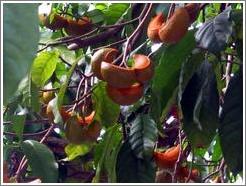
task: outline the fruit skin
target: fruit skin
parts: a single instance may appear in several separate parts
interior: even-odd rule
[[[50,91],[46,91],[48,92],[43,92],[42,95],[42,102],[46,104],[48,104],[50,100],[51,101],[55,96],[54,92]]]
[[[162,25],[160,29],[159,30],[159,36],[162,42],[166,43],[167,44],[174,44],[181,40],[183,38],[187,31],[190,24],[189,14],[185,8],[181,7],[176,9],[170,19],[169,19],[164,23]]]
[[[131,68],[127,68],[119,67],[119,66],[104,62],[102,62],[101,65],[101,74],[104,80],[110,85],[116,88],[127,88],[136,83],[136,77],[135,70]]]
[[[163,168],[172,168],[175,164],[178,159],[179,154],[180,150],[180,145],[178,145],[173,147],[172,147],[168,149],[164,152],[154,152],[154,158],[156,163],[158,167]]]
[[[149,39],[153,42],[161,42],[161,40],[159,36],[159,29],[160,29],[162,25],[165,21],[164,15],[161,13],[160,13],[156,15],[150,22],[147,29],[147,35]]]
[[[133,56],[134,64],[133,68],[135,69],[136,77],[137,81],[141,83],[145,83],[151,79],[153,77],[154,73],[154,66],[150,59],[147,56],[139,54],[134,54]]]
[[[91,122],[93,119],[95,115],[95,111],[92,111],[90,115],[89,115],[84,118],[80,116],[78,116],[77,120],[78,118],[78,123],[83,126],[89,126],[87,125],[91,124]]]
[[[187,10],[187,11],[189,15],[190,23],[191,24],[196,20],[198,16],[200,11],[200,7],[198,6],[201,6],[197,3],[189,3],[183,7]]]
[[[178,172],[180,179],[181,180],[185,181],[186,179],[187,177],[188,179],[189,173],[189,169],[186,165],[185,167],[180,167],[178,171]],[[191,171],[190,179],[195,181],[199,177],[199,173],[198,169],[193,168]]]
[[[83,17],[83,19],[79,19],[78,21],[70,19],[67,20],[68,23],[66,28],[65,29],[65,30],[68,35],[77,36],[82,35],[92,30],[92,25],[90,19],[87,17]]]
[[[66,18],[63,17],[55,13],[53,13],[49,15],[45,18],[45,16],[40,15],[40,20],[43,24],[46,27],[52,30],[58,30],[66,27],[68,23]],[[50,20],[52,15],[53,16],[54,16],[52,20]]]
[[[87,125],[79,123],[78,117],[79,116],[75,115],[69,118],[65,124],[65,133],[66,137],[70,143],[76,144],[80,144],[84,142],[92,142],[96,141],[100,134],[101,128],[101,126],[99,122],[95,121],[93,121],[94,115],[93,113],[93,117],[89,116]]]
[[[101,65],[102,61],[104,61],[108,63],[111,63],[116,57],[118,53],[118,50],[113,48],[104,48],[95,52],[91,59],[92,70],[94,74],[95,74],[98,79],[103,80],[103,78],[101,74]]]
[[[117,88],[110,86],[112,85],[107,84],[106,89],[108,96],[116,103],[122,105],[130,105],[136,102],[142,97],[143,93],[143,85],[137,83],[127,88]]]

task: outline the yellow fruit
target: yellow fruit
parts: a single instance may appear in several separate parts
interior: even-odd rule
[[[42,95],[42,99],[43,103],[48,104],[55,96],[55,95],[53,91],[46,91],[48,92],[43,92]]]

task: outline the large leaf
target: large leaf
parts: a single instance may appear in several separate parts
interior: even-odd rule
[[[178,85],[179,81],[179,77],[180,71],[182,64],[190,54],[192,50],[195,46],[194,31],[190,31],[178,44],[169,46],[168,48],[162,47],[158,50],[153,60],[157,65],[155,69],[155,74],[153,78],[152,89],[152,103],[151,105],[153,118],[158,122],[160,117],[162,114],[163,110],[167,110],[166,108],[168,105],[169,100],[173,95]]]
[[[21,80],[27,73],[31,65],[37,49],[39,36],[38,19],[38,4],[37,4],[5,3],[3,6],[3,62],[3,89],[4,103],[6,103],[13,94],[17,88],[18,84]]]
[[[101,82],[97,84],[96,87],[93,92],[93,99],[95,102],[95,108],[96,112],[95,119],[99,121],[103,126],[107,127],[111,126],[115,123],[117,122],[118,117],[120,113],[120,107],[119,105],[114,103],[108,96],[105,89],[106,83],[102,82]]]
[[[32,80],[36,86],[41,87],[43,87],[47,81],[52,75],[56,68],[57,63],[61,61],[59,57],[59,56],[58,52],[54,52],[53,50],[52,52],[46,51],[48,52],[43,52],[36,57],[33,63],[31,70],[31,76]]]
[[[137,157],[141,159],[151,159],[153,156],[154,147],[157,139],[158,134],[158,130],[156,124],[153,119],[152,120],[148,114],[143,115],[139,114],[133,122],[131,128],[130,127],[129,141],[131,148]]]
[[[155,174],[156,170],[154,162],[149,160],[138,159],[134,154],[135,153],[131,150],[131,146],[128,140],[126,140],[122,146],[118,154],[116,168],[117,182],[122,183],[153,183],[155,180]]]
[[[216,79],[212,66],[208,61],[204,61],[200,66],[187,85],[182,95],[181,106],[183,114],[184,130],[190,142],[193,147],[203,146],[204,147],[208,146],[214,137],[218,124],[219,99],[217,88]]]
[[[47,183],[56,183],[58,179],[58,165],[53,154],[51,150],[45,146],[45,145],[33,140],[27,140],[23,142],[22,147],[23,151],[25,154],[28,160],[28,162],[32,170],[33,175],[37,176],[41,178],[42,182]]]
[[[182,100],[182,95],[184,91],[185,88],[192,77],[193,75],[201,64],[203,62],[204,58],[204,53],[199,51],[194,51],[192,55],[190,55],[187,59],[182,65],[180,73],[178,89],[178,102],[180,105],[181,98]]]
[[[223,109],[220,118],[219,134],[220,138],[222,151],[226,162],[228,166],[234,174],[238,173],[238,172],[242,171],[243,165],[243,108],[243,77],[242,72],[238,73],[233,76],[228,86],[224,99],[224,103],[222,107]]]
[[[218,15],[214,18],[205,22],[198,30],[195,35],[196,41],[200,47],[206,49],[211,52],[216,53],[217,53],[224,49],[228,41],[228,40],[232,33],[232,22],[230,19],[231,8],[227,8],[227,9]]]
[[[108,182],[112,183],[116,182],[116,168],[115,170],[116,165],[116,161],[119,150],[121,146],[122,132],[121,134],[120,128],[118,124],[115,124],[115,125],[109,128],[104,135],[102,141],[99,142],[95,149],[95,163],[97,166],[96,174],[93,180],[93,182],[99,182],[100,180],[100,176],[101,172],[106,171],[108,175]]]

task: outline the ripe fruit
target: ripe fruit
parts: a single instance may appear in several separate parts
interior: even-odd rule
[[[153,42],[161,42],[159,35],[159,30],[162,25],[164,22],[165,21],[164,16],[162,13],[160,13],[156,15],[150,22],[147,29],[147,35],[149,39]]]
[[[182,181],[182,178],[185,182],[185,177],[186,179],[189,175],[189,169],[186,165],[185,167],[181,167],[179,171],[180,178]],[[198,169],[193,168],[191,171],[190,179],[193,180],[195,180],[199,177],[199,173]]]
[[[130,105],[134,103],[140,99],[142,97],[143,93],[143,85],[137,83],[127,88],[117,88],[110,86],[112,85],[107,84],[106,90],[109,97],[116,103],[122,105]]]
[[[42,102],[46,104],[50,103],[48,102],[50,101],[54,98],[55,94],[54,96],[54,92],[50,91],[46,91],[48,92],[43,92],[42,95]]]
[[[136,77],[135,70],[131,68],[125,68],[105,62],[102,62],[101,67],[101,74],[104,80],[110,85],[116,88],[125,88],[129,87],[136,82]]]
[[[113,48],[104,48],[95,52],[91,59],[92,70],[98,79],[103,80],[103,78],[101,74],[101,65],[102,61],[104,61],[110,63],[115,59],[119,51]]]
[[[92,120],[94,119],[90,117],[92,116],[89,116],[91,120],[89,122],[89,118],[88,121],[89,123],[86,125],[81,125],[81,123],[79,123],[78,116],[74,115],[75,116],[70,117],[65,124],[65,133],[66,137],[69,141],[71,143],[75,144],[79,144],[83,142],[91,142],[96,141],[96,140],[100,134],[101,128],[101,126],[99,122],[95,121]]]
[[[164,152],[154,152],[154,158],[156,163],[158,167],[165,168],[170,168],[174,166],[176,161],[178,160],[178,158],[180,150],[180,145],[179,145],[172,147],[168,149]]]
[[[188,3],[188,4],[183,7],[187,10],[187,11],[189,15],[190,23],[191,24],[196,20],[199,14],[200,8],[198,3]]]
[[[80,116],[78,116],[78,123],[82,125],[82,126],[86,126],[90,124],[91,124],[92,121],[95,115],[95,111],[92,111],[90,115],[85,117],[86,118],[84,118]]]
[[[68,23],[66,18],[63,17],[55,13],[53,13],[47,16],[43,15],[40,15],[40,20],[43,24],[43,25],[52,30],[56,30],[61,29],[67,26]]]
[[[65,30],[68,35],[79,36],[77,35],[82,35],[90,31],[91,31],[92,27],[92,25],[90,19],[87,17],[83,17],[83,19],[79,19],[78,21],[70,19],[66,21],[68,22],[66,29],[65,27]]]
[[[166,43],[167,44],[174,44],[181,40],[183,38],[187,31],[189,26],[190,18],[189,20],[189,15],[186,9],[182,7],[176,9],[170,19],[169,19],[164,23],[162,25],[160,29],[159,30],[159,36],[162,42]]]
[[[134,64],[133,67],[135,69],[136,77],[137,81],[143,83],[147,82],[148,81],[153,77],[154,73],[154,66],[153,64],[147,56],[139,54],[137,54],[133,55]]]

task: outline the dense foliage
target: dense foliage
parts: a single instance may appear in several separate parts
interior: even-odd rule
[[[203,3],[199,4],[165,3],[65,3],[39,4],[3,3],[3,12],[3,138],[2,142],[4,153],[3,182],[57,183],[118,182],[129,183],[152,182],[172,182],[176,183],[187,182],[211,183],[242,181],[243,168],[243,5],[238,3]],[[50,12],[42,13],[42,6],[46,10],[50,7]]]

